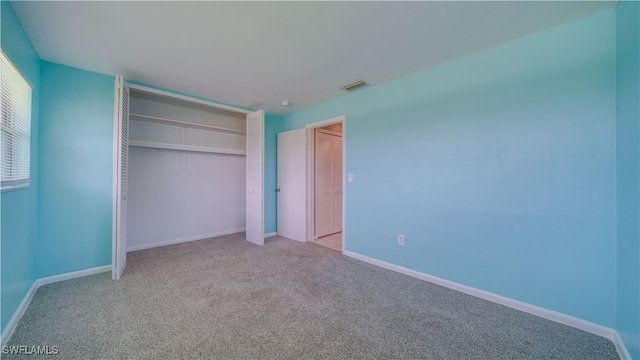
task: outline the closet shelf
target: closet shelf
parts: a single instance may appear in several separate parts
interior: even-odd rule
[[[246,150],[241,150],[224,148],[220,148],[200,146],[155,142],[135,140],[129,140],[129,146],[136,147],[154,148],[161,149],[176,150],[196,152],[215,153],[238,155],[246,155]]]
[[[178,126],[186,128],[193,128],[216,131],[225,132],[238,135],[246,135],[246,130],[241,130],[210,125],[195,123],[179,120],[165,118],[141,114],[129,113],[130,117],[134,117],[139,118],[144,121],[154,123],[161,124]]]

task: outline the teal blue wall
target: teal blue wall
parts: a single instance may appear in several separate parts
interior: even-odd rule
[[[264,155],[265,159],[264,166],[265,166],[264,191],[265,210],[264,208],[265,233],[277,232],[277,194],[275,190],[277,187],[277,171],[272,171],[277,168],[277,133],[282,132],[282,123],[283,117],[271,114],[265,114],[265,151]]]
[[[616,9],[616,129],[617,223],[618,244],[617,253],[618,258],[617,301],[617,329],[633,359],[640,359],[640,43],[640,2],[618,2]]]
[[[615,85],[615,13],[612,9],[506,43],[285,116],[283,130],[300,128],[309,123],[345,115],[346,173],[353,173],[356,181],[347,184],[345,233],[347,250],[614,328],[616,320]],[[397,246],[396,234],[405,234],[405,246]]]
[[[31,161],[31,187],[27,189],[5,192],[0,195],[1,210],[1,247],[0,253],[1,257],[1,290],[1,306],[0,326],[3,331],[31,286],[37,277],[36,261],[37,247],[37,204],[39,179],[38,174],[38,140],[39,136],[38,121],[39,114],[40,68],[38,57],[11,6],[7,1],[1,1],[1,27],[0,34],[2,47],[15,64],[34,87],[32,94]]]
[[[114,77],[103,75],[43,61],[41,65],[40,170],[39,211],[39,235],[38,277],[44,277],[111,264],[112,234],[112,190]]]
[[[345,114],[347,172],[355,174],[355,183],[347,183],[346,225],[348,250],[618,329],[633,357],[640,358],[640,121],[639,17],[638,2],[620,2],[616,8],[556,27],[282,117],[267,114],[265,129],[265,232],[277,231],[276,205],[277,133]],[[111,216],[113,117],[113,77],[40,61],[8,2],[1,1],[2,46],[34,85],[31,189],[2,193],[1,251],[2,331],[36,278],[107,265],[111,263]],[[407,236],[404,248],[395,244],[398,232]]]

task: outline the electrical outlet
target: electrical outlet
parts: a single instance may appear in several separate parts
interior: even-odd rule
[[[403,234],[398,234],[398,244],[400,245],[404,245],[404,243],[405,239]]]

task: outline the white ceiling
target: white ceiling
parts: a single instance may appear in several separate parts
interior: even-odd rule
[[[343,85],[359,80],[375,85],[437,64],[614,6],[615,2],[572,1],[554,2],[272,2],[58,2],[14,2],[13,6],[40,57],[45,60],[112,75],[121,74],[126,78],[205,97],[244,107],[261,108],[276,114],[284,114],[344,95]],[[289,107],[280,106],[284,99],[294,104]]]

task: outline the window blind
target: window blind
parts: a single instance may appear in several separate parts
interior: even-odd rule
[[[0,127],[1,131],[0,144],[0,174],[1,186],[3,190],[11,188],[28,186],[30,179],[30,146],[31,124],[31,95],[32,90],[30,85],[6,55],[3,50],[1,51],[0,68]]]

